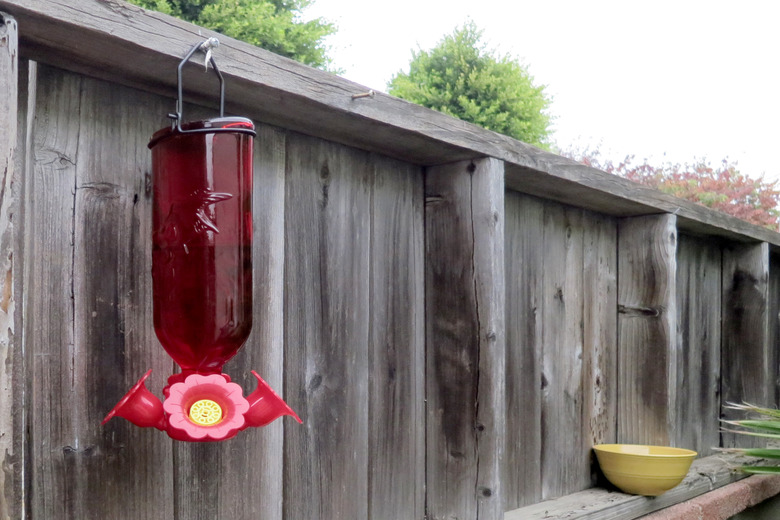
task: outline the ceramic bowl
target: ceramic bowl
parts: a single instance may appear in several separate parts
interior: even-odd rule
[[[603,473],[611,483],[625,493],[649,496],[658,496],[675,487],[683,480],[697,454],[695,451],[679,448],[659,446],[620,444],[604,444],[594,446],[594,450]]]

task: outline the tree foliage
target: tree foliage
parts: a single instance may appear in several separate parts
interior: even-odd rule
[[[314,67],[328,68],[331,62],[324,41],[325,37],[335,32],[335,26],[320,18],[305,22],[301,21],[301,14],[314,0],[128,0],[138,5],[175,16],[301,62]]]
[[[726,159],[714,166],[704,159],[688,164],[677,164],[667,163],[660,166],[651,165],[646,160],[642,163],[635,163],[635,156],[629,156],[617,164],[612,161],[603,159],[598,151],[587,150],[583,152],[565,151],[563,154],[580,162],[660,190],[667,193],[731,215],[754,224],[776,230],[780,224],[780,189],[777,185],[777,181],[766,181],[761,177],[754,179],[742,174],[735,164]]]
[[[394,95],[540,147],[549,148],[550,117],[545,111],[551,103],[542,86],[536,86],[527,69],[508,55],[499,56],[488,50],[481,40],[482,33],[473,22],[468,22],[445,37],[430,51],[413,51],[409,72],[398,72],[389,82],[389,92]]]

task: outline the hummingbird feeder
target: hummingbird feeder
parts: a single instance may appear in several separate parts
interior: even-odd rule
[[[150,369],[105,417],[103,424],[115,416],[123,417],[138,426],[164,430],[173,439],[187,441],[217,441],[229,439],[245,428],[264,426],[286,414],[302,422],[293,410],[252,370],[258,382],[256,390],[245,398],[241,388],[222,372],[223,365],[236,354],[248,338],[252,325],[252,198],[254,123],[245,117],[224,117],[225,82],[210,52],[219,42],[211,38],[192,47],[177,69],[178,95],[171,125],[156,132],[149,143],[153,166],[153,308],[155,332],[163,348],[183,370],[169,377],[162,402],[144,386]],[[183,123],[182,68],[198,50],[206,52],[206,63],[211,65],[219,80],[220,92],[220,113],[219,118]]]

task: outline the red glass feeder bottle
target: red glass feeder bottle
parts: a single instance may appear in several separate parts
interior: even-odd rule
[[[165,350],[183,371],[169,377],[162,402],[146,388],[145,381],[151,371],[147,372],[107,415],[104,424],[114,416],[120,416],[139,426],[163,429],[174,439],[188,441],[217,441],[229,439],[245,428],[263,426],[284,415],[300,419],[256,372],[252,372],[258,381],[257,389],[245,399],[240,387],[222,372],[223,365],[238,352],[248,338],[252,325],[252,179],[254,124],[247,118],[224,117],[224,80],[210,52],[219,42],[213,38],[194,46],[178,66],[178,97],[172,125],[155,133],[148,146],[152,150],[153,178],[153,291],[155,333]],[[197,51],[203,51],[218,77],[220,85],[220,118],[182,124],[182,68]]]

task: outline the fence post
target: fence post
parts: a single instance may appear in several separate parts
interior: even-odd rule
[[[20,517],[21,501],[17,500],[21,495],[19,476],[20,450],[13,433],[19,429],[14,423],[15,384],[14,378],[17,368],[14,363],[19,357],[16,352],[17,342],[14,335],[15,299],[14,283],[18,274],[14,267],[15,245],[17,233],[14,227],[14,212],[18,210],[17,198],[18,176],[15,166],[17,136],[18,90],[18,33],[15,19],[0,11],[0,115],[0,175],[2,182],[0,192],[0,468],[0,520]]]
[[[427,431],[427,511],[430,518],[462,518],[496,520],[503,518],[504,504],[501,482],[505,429],[505,392],[504,219],[504,163],[491,158],[431,167],[426,171],[426,273]]]
[[[675,215],[665,214],[620,219],[618,227],[618,442],[668,445],[671,441],[675,409],[676,383],[675,357],[677,348],[676,275],[676,258],[677,232]]]
[[[770,366],[768,298],[769,278],[769,247],[767,243],[753,244],[735,244],[723,248],[722,295],[722,313],[721,403],[747,401],[760,406],[773,405],[769,398],[774,396],[773,382],[770,377]],[[722,443],[723,447],[758,445],[766,444],[760,440],[752,440],[745,436],[722,433]],[[745,418],[743,414],[729,410],[722,410],[722,414],[726,419]]]

